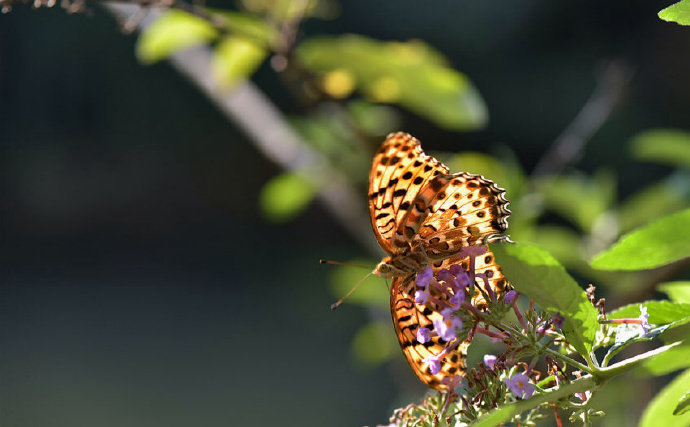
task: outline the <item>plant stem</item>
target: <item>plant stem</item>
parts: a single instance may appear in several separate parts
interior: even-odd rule
[[[575,361],[575,360],[556,351],[548,348],[544,349],[544,351],[549,354],[559,359],[564,361],[574,367],[582,371],[590,374],[594,373],[593,369],[579,362]]]

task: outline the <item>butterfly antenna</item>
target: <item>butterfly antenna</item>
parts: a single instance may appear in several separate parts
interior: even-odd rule
[[[338,265],[354,267],[359,268],[367,269],[367,270],[371,268],[370,266],[366,266],[355,264],[341,262],[337,261],[327,260],[320,259],[319,262],[321,264],[325,264]]]
[[[358,282],[347,294],[336,302],[331,305],[330,308],[333,311],[339,307],[343,302],[346,298],[347,298],[356,290],[358,286],[372,274],[373,274],[373,271],[371,271]]]

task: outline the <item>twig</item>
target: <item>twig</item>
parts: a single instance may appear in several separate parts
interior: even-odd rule
[[[605,122],[615,107],[621,99],[626,87],[632,76],[632,71],[629,66],[619,61],[614,61],[605,68],[598,78],[595,90],[574,119],[559,136],[538,162],[532,173],[532,177],[558,174],[569,164],[579,159],[586,144]]]
[[[220,110],[229,119],[237,124],[263,154],[286,170],[299,172],[314,182],[320,200],[330,212],[353,237],[374,254],[381,252],[372,237],[364,203],[365,197],[357,193],[345,177],[334,168],[328,166],[328,161],[314,150],[293,131],[283,115],[267,97],[249,80],[230,91],[221,91],[213,81],[211,69],[212,51],[206,46],[200,46],[175,53],[169,58],[171,65],[199,88]],[[130,16],[135,13],[141,2],[123,3],[104,2],[104,7],[120,19]],[[149,12],[138,24],[140,30],[148,26],[159,16],[163,9],[152,6]]]

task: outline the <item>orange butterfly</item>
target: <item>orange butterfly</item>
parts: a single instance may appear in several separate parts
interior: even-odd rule
[[[450,390],[466,370],[466,355],[469,339],[448,349],[442,336],[435,336],[419,341],[418,331],[430,328],[443,317],[437,300],[444,295],[435,295],[437,303],[415,301],[416,275],[427,270],[428,277],[454,265],[461,265],[464,271],[472,270],[488,285],[493,293],[501,294],[510,288],[496,263],[492,253],[482,245],[507,230],[508,202],[504,197],[505,191],[483,177],[463,172],[452,174],[446,166],[423,152],[419,141],[408,134],[400,132],[388,136],[374,157],[369,179],[369,206],[373,230],[380,246],[387,254],[373,272],[381,277],[394,279],[390,291],[390,303],[394,326],[402,349],[411,367],[419,379],[429,387],[442,391]],[[480,294],[470,301],[475,306],[486,305]],[[433,370],[429,365],[429,359],[436,357],[439,364]],[[473,255],[467,251],[472,248],[482,248]]]

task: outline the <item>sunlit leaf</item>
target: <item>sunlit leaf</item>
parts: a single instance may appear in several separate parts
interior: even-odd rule
[[[144,63],[150,64],[166,58],[176,52],[190,47],[207,43],[215,39],[220,34],[210,23],[196,16],[179,10],[169,9],[161,14],[159,18],[155,21],[142,32],[137,42],[136,53],[139,59]]]
[[[598,312],[589,301],[584,291],[556,260],[550,254],[534,245],[528,244],[495,244],[490,246],[509,281],[519,292],[523,293],[533,300],[541,307],[552,312],[560,312],[565,318],[563,332],[570,343],[581,353],[587,353],[591,350],[599,325],[597,320]]]
[[[661,390],[648,405],[643,414],[639,426],[643,427],[670,426],[679,427],[690,426],[690,413],[685,413],[681,415],[674,415],[673,413],[678,404],[680,399],[690,388],[690,370],[687,370],[678,376]]]
[[[398,344],[389,321],[376,321],[367,324],[358,331],[355,336],[352,343],[352,351],[357,362],[364,366],[376,366],[390,359],[390,357],[398,351]]]
[[[688,391],[679,399],[678,404],[674,410],[672,415],[681,415],[690,412],[690,384],[687,384]]]
[[[690,25],[690,0],[683,0],[662,10],[658,14],[659,18],[666,21],[675,22],[681,25]]]
[[[363,280],[355,292],[350,295],[344,303],[366,305],[375,305],[385,311],[390,310],[389,294],[384,280],[375,275],[371,275]],[[376,264],[374,261],[365,259],[356,259],[347,262],[351,264],[359,265],[372,268],[369,270],[350,267],[337,267],[333,274],[331,281],[331,288],[336,299],[344,296],[373,269]]]
[[[631,143],[631,149],[634,156],[638,159],[685,167],[690,168],[690,132],[681,130],[671,129],[655,129],[646,131],[635,136]],[[690,0],[685,0],[688,5],[688,25],[690,25]]]
[[[251,75],[261,64],[267,55],[267,51],[254,42],[244,38],[234,36],[230,36],[225,38],[216,46],[212,64],[212,71],[215,79],[218,84],[223,87],[231,87]]]
[[[666,374],[690,367],[690,342],[686,342],[671,349],[655,358],[644,363],[639,373],[642,374],[658,376]]]
[[[449,67],[442,55],[421,41],[399,42],[383,42],[357,35],[347,35],[340,37],[326,37],[307,40],[299,46],[296,53],[303,66],[323,76],[336,70],[345,71],[352,77],[359,91],[374,102],[399,104],[408,109],[435,122],[439,126],[451,129],[475,129],[484,125],[487,119],[486,108],[481,98],[465,75]]]
[[[659,325],[671,324],[672,328],[681,326],[690,323],[690,304],[679,303],[675,303],[668,301],[645,301],[645,302],[630,304],[609,312],[608,317],[612,319],[629,318],[637,318],[641,315],[640,306],[646,307],[649,318],[648,320],[650,324]]]
[[[666,293],[671,301],[678,303],[690,303],[690,281],[676,281],[674,282],[667,282],[657,285],[657,290]]]
[[[537,180],[537,189],[542,196],[545,204],[549,209],[569,220],[586,232],[590,231],[599,217],[610,208],[614,200],[616,192],[615,177],[611,174],[603,172],[591,177],[580,175],[575,175],[556,177],[547,177]]]
[[[690,174],[684,171],[677,171],[667,179],[653,184],[635,193],[624,201],[618,209],[618,214],[621,231],[626,232],[632,229],[646,224],[665,215],[690,207]]]
[[[595,256],[591,263],[592,268],[604,270],[641,270],[659,267],[690,256],[690,209],[682,211],[665,217],[644,227],[635,230],[625,235],[609,249]]]
[[[285,173],[270,180],[263,188],[260,195],[260,205],[262,213],[270,220],[281,222],[290,220],[296,216],[304,210],[315,195],[315,190],[307,180],[298,174],[290,173]]]
[[[218,17],[230,31],[234,35],[249,39],[263,47],[267,47],[271,45],[278,36],[275,29],[270,26],[263,20],[253,15],[246,13],[216,9],[208,9],[213,13],[214,17]]]

